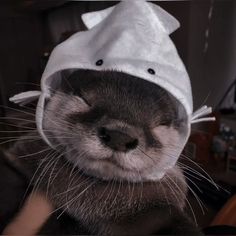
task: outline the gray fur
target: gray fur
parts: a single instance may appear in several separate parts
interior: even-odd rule
[[[100,72],[81,70],[74,73],[67,79],[63,79],[54,91],[52,97],[47,103],[44,120],[44,129],[55,150],[50,150],[42,140],[28,143],[24,142],[18,143],[12,148],[11,153],[17,156],[35,152],[40,152],[35,155],[20,160],[33,184],[37,190],[44,191],[56,208],[74,217],[92,234],[109,234],[114,235],[127,234],[148,234],[167,231],[173,233],[171,225],[183,218],[184,225],[179,224],[174,227],[176,232],[187,233],[197,233],[196,229],[184,214],[185,201],[187,188],[182,172],[174,163],[182,149],[188,135],[187,118],[184,108],[174,97],[158,86],[145,81],[120,72]],[[125,152],[116,152],[102,143],[98,136],[98,130],[101,127],[121,132],[138,139],[138,146]]]

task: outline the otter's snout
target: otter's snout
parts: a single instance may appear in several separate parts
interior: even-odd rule
[[[98,136],[103,144],[107,146],[116,151],[125,152],[136,148],[138,144],[138,139],[130,136],[130,135],[127,134],[118,130],[114,130],[105,128],[106,127],[102,127],[98,129]]]

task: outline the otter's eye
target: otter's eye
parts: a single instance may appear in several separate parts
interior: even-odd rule
[[[171,125],[171,121],[169,120],[161,120],[163,121],[159,121],[161,122],[157,125],[162,126],[170,126]]]
[[[78,85],[77,80],[73,80],[69,78],[67,79],[62,80],[60,89],[61,89],[62,92],[71,96],[75,96],[80,98],[84,103],[91,107],[92,106],[90,102],[89,102],[81,91],[79,84]]]
[[[83,99],[83,102],[87,104],[87,105],[91,107],[93,105],[79,92],[81,91],[79,91],[74,90],[69,93],[71,96],[76,96],[80,98],[82,101]]]
[[[81,100],[82,99],[89,107],[92,107],[92,104],[88,102],[88,100],[83,97],[79,96]]]

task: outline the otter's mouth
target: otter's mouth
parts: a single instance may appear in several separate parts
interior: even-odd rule
[[[120,180],[124,181],[137,183],[140,182],[147,182],[159,180],[165,175],[161,172],[154,168],[156,170],[153,170],[153,166],[147,167],[140,170],[132,168],[133,169],[126,168],[121,165],[117,162],[108,158],[106,159],[98,160],[94,158],[93,158],[89,161],[91,161],[92,165],[84,165],[82,168],[85,173],[90,176],[92,176],[99,179],[107,181],[112,180]],[[146,177],[146,173],[150,173],[149,177],[150,175],[151,177],[153,172],[155,172],[154,176],[156,176],[154,178],[150,177],[150,179]],[[97,165],[97,167],[93,167]],[[78,168],[80,168],[79,165]]]
[[[123,166],[118,162],[116,160],[114,156],[114,153],[112,156],[102,159],[92,158],[94,157],[89,157],[88,160],[89,158],[91,162],[93,162],[101,164],[101,163],[106,164],[108,163],[124,171],[131,172],[138,171],[134,169],[127,168]]]
[[[64,158],[71,164],[72,168],[77,169],[83,172],[87,175],[103,180],[107,181],[112,180],[119,180],[133,182],[159,181],[165,174],[166,171],[164,169],[160,169],[158,162],[155,166],[152,162],[145,166],[140,163],[137,167],[133,164],[129,165],[129,162],[126,163],[124,160],[125,156],[118,156],[121,154],[112,152],[110,155],[101,157],[102,158],[97,158],[91,155],[85,157],[81,156],[71,160],[69,156]],[[123,159],[120,162],[119,158]]]

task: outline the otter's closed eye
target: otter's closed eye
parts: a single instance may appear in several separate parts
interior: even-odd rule
[[[81,91],[72,90],[74,91],[72,91],[69,93],[70,95],[78,97],[85,103],[90,107],[93,105],[79,92]]]
[[[157,125],[162,126],[170,126],[171,122],[171,120],[164,120],[162,121]]]
[[[91,107],[92,106],[91,104],[86,97],[82,94],[79,82],[75,78],[71,77],[64,79],[61,81],[61,85],[60,89],[66,94],[73,96],[79,97],[84,103]]]

